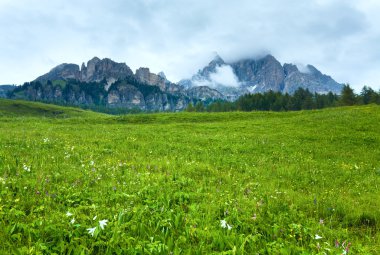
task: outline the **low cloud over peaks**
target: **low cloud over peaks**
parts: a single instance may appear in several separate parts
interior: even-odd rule
[[[218,66],[215,73],[210,74],[210,78],[213,82],[213,83],[222,85],[228,87],[239,87],[239,84],[238,79],[235,75],[232,68],[231,67],[227,65],[222,65],[224,66]]]
[[[220,86],[238,88],[240,85],[238,79],[234,73],[232,68],[228,65],[223,65],[221,66],[217,66],[214,73],[210,73],[209,79],[201,79],[193,81],[194,85],[197,86],[208,86],[212,88],[216,88]]]

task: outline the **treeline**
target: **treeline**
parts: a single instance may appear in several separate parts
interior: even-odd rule
[[[265,111],[292,111],[318,109],[329,107],[369,104],[373,103],[380,104],[380,92],[375,91],[369,87],[364,86],[359,95],[354,93],[353,89],[348,85],[344,85],[342,89],[341,95],[337,95],[330,92],[326,94],[311,93],[308,89],[299,88],[293,95],[270,91],[264,93],[248,94],[242,96],[234,102],[219,100],[206,104],[202,102],[197,102],[195,105],[189,104],[185,111],[194,112],[215,112],[238,111],[252,111],[256,110]]]

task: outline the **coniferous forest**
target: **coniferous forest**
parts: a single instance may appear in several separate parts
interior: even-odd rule
[[[190,104],[185,111],[194,112],[204,112],[202,111],[213,112],[242,111],[289,111],[308,110],[342,106],[362,105],[371,104],[380,104],[380,93],[367,86],[364,86],[359,94],[355,94],[352,88],[347,83],[342,90],[341,95],[337,95],[330,92],[326,94],[311,93],[308,89],[299,88],[293,95],[270,91],[263,93],[247,94],[242,96],[234,102],[220,100],[207,103],[198,102],[194,105]]]

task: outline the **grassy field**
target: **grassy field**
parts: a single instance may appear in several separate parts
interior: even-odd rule
[[[0,254],[336,254],[380,254],[380,127],[380,106],[345,107],[315,111],[278,113],[268,112],[234,113],[183,113],[113,116],[88,112],[77,109],[18,101],[0,100]]]

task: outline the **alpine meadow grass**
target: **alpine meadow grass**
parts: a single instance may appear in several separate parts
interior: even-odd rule
[[[380,228],[380,107],[375,105],[336,108],[322,110],[279,113],[270,112],[190,113],[168,113],[113,116],[57,106],[18,101],[0,100],[0,254],[380,254]]]

